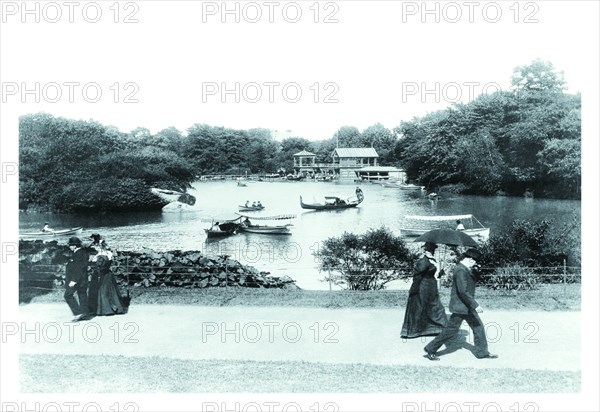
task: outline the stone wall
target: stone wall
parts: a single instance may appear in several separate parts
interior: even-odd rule
[[[149,287],[171,286],[189,288],[224,287],[281,288],[297,288],[295,281],[287,276],[277,277],[242,264],[225,256],[215,257],[208,257],[197,251],[176,251],[160,252],[147,249],[140,251],[116,251],[111,269],[121,285]],[[21,285],[35,287],[52,287],[64,284],[65,266],[72,254],[68,246],[55,241],[45,242],[41,241],[20,241],[19,260],[19,276]],[[91,255],[95,254],[94,248],[86,247]],[[95,263],[90,262],[90,271]]]

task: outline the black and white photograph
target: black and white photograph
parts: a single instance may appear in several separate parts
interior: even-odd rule
[[[0,411],[405,411],[599,411],[599,325],[600,1],[372,1],[362,0],[236,1],[158,0],[0,1],[0,162],[1,166]]]

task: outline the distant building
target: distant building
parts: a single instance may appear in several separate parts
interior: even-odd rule
[[[356,169],[353,171],[357,180],[379,181],[382,180],[390,180],[402,182],[404,183],[406,178],[404,170],[389,166],[367,166],[367,167]]]
[[[337,148],[332,152],[333,163],[345,168],[348,167],[354,168],[358,167],[377,166],[379,156],[374,148]]]
[[[302,151],[294,154],[294,170],[296,174],[311,174],[315,173],[316,165],[316,154],[303,150]]]
[[[294,170],[295,174],[315,177],[322,176],[333,176],[343,179],[370,180],[393,180],[404,181],[404,171],[395,167],[385,166],[378,166],[378,160],[379,156],[374,148],[337,148],[331,153],[332,163],[317,163],[315,154],[304,150],[294,154]]]

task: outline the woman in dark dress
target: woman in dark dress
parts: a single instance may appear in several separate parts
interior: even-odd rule
[[[129,296],[125,297],[121,295],[120,289],[114,276],[110,269],[111,261],[104,256],[98,256],[96,264],[99,276],[99,287],[96,314],[103,316],[119,314],[124,314],[128,312],[129,302]]]
[[[96,245],[98,252],[95,257],[95,268],[92,274],[92,281],[90,287],[90,299],[94,302],[90,305],[96,315],[104,316],[118,314],[123,314],[127,313],[130,299],[129,296],[122,296],[119,287],[113,274],[110,269],[112,261],[112,253],[108,248],[104,240],[99,240]]]
[[[436,243],[426,242],[424,246],[424,255],[415,263],[415,271],[412,284],[409,290],[409,296],[405,314],[404,321],[401,333],[401,338],[414,338],[422,336],[434,336],[440,333],[447,323],[447,317],[443,306],[440,300],[435,274],[437,270],[433,255],[437,247]]]

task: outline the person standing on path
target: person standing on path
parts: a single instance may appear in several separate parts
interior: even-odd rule
[[[427,359],[434,361],[440,360],[436,353],[440,347],[453,339],[458,335],[460,327],[463,321],[467,322],[469,326],[473,331],[475,348],[475,356],[480,359],[496,359],[498,356],[489,352],[483,321],[482,321],[478,314],[484,312],[477,302],[474,297],[476,285],[476,278],[472,270],[477,260],[481,260],[481,254],[478,250],[471,248],[464,253],[460,262],[455,267],[453,271],[453,281],[449,309],[452,314],[446,326],[439,335],[424,347]]]
[[[65,281],[66,289],[64,294],[64,298],[73,313],[76,317],[73,321],[90,320],[88,304],[88,253],[83,249],[81,240],[77,237],[70,237],[68,244],[73,252],[73,256],[66,266],[66,277]],[[78,296],[78,302],[74,296],[76,292]]]
[[[401,334],[401,339],[413,338],[424,336],[434,336],[439,334],[446,325],[448,320],[446,314],[445,309],[440,300],[437,283],[435,276],[437,269],[435,265],[436,261],[434,255],[437,245],[432,242],[426,242],[423,247],[424,251],[423,256],[416,262],[415,266],[412,284],[410,288]]]

